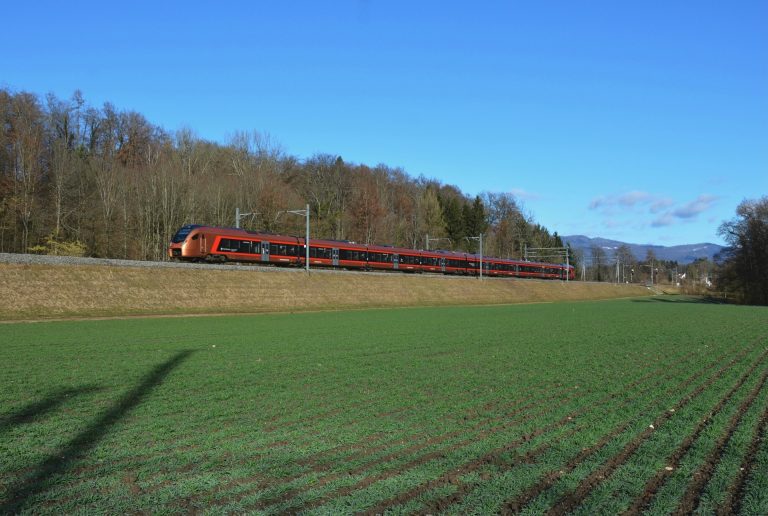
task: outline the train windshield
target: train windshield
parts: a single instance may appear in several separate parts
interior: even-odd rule
[[[192,230],[201,226],[197,225],[186,225],[182,226],[172,238],[172,243],[180,243],[184,241]]]

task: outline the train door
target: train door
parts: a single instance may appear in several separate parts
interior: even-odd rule
[[[399,268],[399,254],[393,254],[393,269],[398,270]]]
[[[262,262],[269,262],[270,258],[270,243],[267,241],[262,241],[261,244],[261,258]]]
[[[446,261],[445,257],[441,257],[439,260],[441,271],[441,272],[445,273],[446,271]]]
[[[335,266],[339,266],[339,249],[337,248],[332,248],[332,265]]]

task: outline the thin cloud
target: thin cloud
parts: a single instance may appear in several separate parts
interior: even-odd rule
[[[625,224],[631,223],[646,227],[661,228],[685,222],[690,222],[709,210],[715,205],[719,198],[709,194],[703,194],[691,201],[684,204],[679,204],[667,197],[663,197],[639,190],[634,190],[623,193],[597,197],[593,198],[589,205],[589,210],[598,210],[604,218],[603,223],[606,228],[618,228],[623,220]]]
[[[514,196],[522,200],[537,200],[541,198],[539,194],[531,192],[525,191],[527,190],[516,188],[509,190]]]
[[[646,191],[633,190],[625,193],[606,196],[600,196],[591,200],[589,207],[591,209],[610,209],[616,207],[625,208],[631,208],[638,205],[646,205],[659,199]]]
[[[593,209],[598,209],[609,205],[609,200],[605,197],[601,196],[601,197],[594,198],[590,203],[589,208],[590,209],[595,210]]]
[[[631,207],[637,204],[643,204],[650,201],[653,197],[649,193],[642,191],[632,191],[625,194],[621,195],[617,198],[617,203],[623,206]]]
[[[650,207],[650,212],[654,214],[659,213],[672,206],[675,203],[671,199],[666,198],[660,199],[653,203]]]
[[[717,196],[707,195],[701,195],[695,200],[688,203],[672,212],[672,215],[680,219],[691,219],[708,210],[712,207],[717,200]]]
[[[667,213],[655,219],[651,222],[651,226],[655,228],[668,226],[673,225],[675,221],[671,214]]]

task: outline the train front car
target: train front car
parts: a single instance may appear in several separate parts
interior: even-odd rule
[[[182,226],[174,235],[169,245],[168,252],[168,257],[172,259],[183,260],[194,260],[200,258],[199,248],[192,245],[192,238],[198,235],[198,228],[204,227],[200,225],[191,224]]]

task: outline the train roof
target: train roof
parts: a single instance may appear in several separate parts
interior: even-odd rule
[[[290,235],[277,234],[264,231],[253,231],[240,228],[226,227],[222,227],[199,225],[191,225],[192,229],[201,230],[209,230],[223,236],[235,236],[255,238],[262,237],[276,238],[294,241],[297,240],[297,237]]]
[[[369,251],[382,253],[393,254],[413,254],[420,253],[420,251],[414,249],[398,247],[391,246],[385,245],[369,245],[365,247],[367,247]]]

